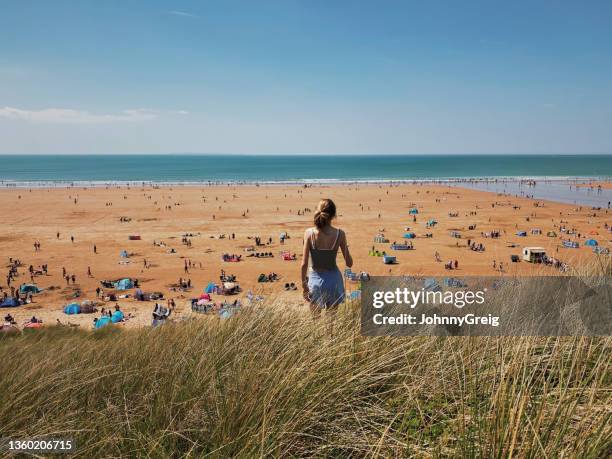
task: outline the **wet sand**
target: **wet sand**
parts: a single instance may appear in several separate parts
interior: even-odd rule
[[[320,185],[307,188],[298,185],[170,187],[15,189],[0,190],[0,212],[5,222],[0,230],[1,285],[5,290],[9,256],[20,259],[23,265],[12,285],[31,282],[27,267],[48,264],[50,275],[34,276],[34,282],[45,290],[28,305],[0,310],[1,317],[10,312],[20,325],[34,314],[48,324],[59,320],[90,328],[94,314],[64,315],[63,306],[73,301],[96,300],[95,290],[101,279],[138,278],[144,292],[162,291],[166,298],[175,298],[177,308],[174,319],[191,315],[190,298],[199,296],[209,282],[219,282],[220,269],[235,275],[244,292],[226,299],[244,298],[248,290],[265,297],[279,297],[301,308],[300,265],[303,232],[312,225],[312,215],[319,199],[328,196],[336,202],[339,214],[336,224],[347,232],[356,272],[365,271],[372,275],[426,274],[431,275],[494,275],[493,261],[502,262],[507,274],[559,274],[555,268],[510,261],[510,254],[520,254],[522,246],[542,246],[551,255],[573,266],[580,266],[595,257],[591,248],[582,244],[587,238],[595,238],[602,247],[610,247],[611,234],[603,225],[612,223],[609,211],[523,198],[508,197],[486,192],[438,185],[369,185]],[[139,302],[129,298],[117,301],[125,312],[135,315],[125,326],[150,325],[153,302]],[[412,251],[391,251],[388,244],[375,244],[373,238],[382,230],[390,242],[401,241],[406,230],[417,234]],[[256,235],[265,243],[255,252],[273,252],[274,258],[246,257]],[[397,256],[398,264],[384,265],[381,258],[369,255],[372,246]],[[194,289],[186,292],[169,290],[181,278],[190,279]],[[258,274],[279,273],[281,280],[273,283],[257,283]],[[560,248],[562,237],[581,241],[580,249]],[[485,252],[475,252],[465,247],[468,239],[485,245]],[[582,237],[564,235],[559,229],[561,219],[566,228],[574,228]],[[76,276],[76,283],[68,285],[62,277],[62,267]],[[223,253],[243,255],[240,262],[222,262]],[[284,261],[279,254],[283,249],[297,254],[297,261]],[[458,260],[459,270],[445,271],[444,262]],[[499,239],[482,237],[481,232],[501,231]],[[280,232],[287,232],[290,238],[282,246],[279,241]],[[191,247],[181,243],[184,233],[190,233]],[[286,292],[283,287],[291,281],[299,290]],[[413,206],[419,209],[415,223],[409,211]],[[432,218],[439,222],[429,230],[425,224]],[[193,263],[187,274],[184,269],[186,259]],[[517,230],[527,231],[527,237],[516,237]],[[122,249],[131,254],[127,260],[120,257]],[[530,233],[533,228],[542,229],[541,236]],[[442,262],[435,262],[434,252],[439,252]],[[41,243],[40,251],[34,251],[34,241]],[[462,238],[451,237],[451,231],[458,231]],[[129,240],[129,235],[139,235],[142,240]],[[557,237],[547,237],[549,230],[557,232]],[[152,241],[163,242],[165,247],[155,246]],[[458,217],[450,217],[448,212],[456,212]],[[225,298],[215,295],[217,303]],[[86,275],[89,266],[93,277]],[[78,289],[81,297],[73,298]]]

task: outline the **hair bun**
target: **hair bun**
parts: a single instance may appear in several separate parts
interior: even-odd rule
[[[325,199],[320,202],[314,215],[314,222],[316,227],[320,229],[330,224],[332,220],[336,215],[336,208],[334,203],[329,199]]]

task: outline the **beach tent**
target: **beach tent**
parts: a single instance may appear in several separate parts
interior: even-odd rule
[[[98,318],[95,323],[94,327],[97,329],[101,328],[112,323],[111,318],[107,316],[103,316],[103,317]]]
[[[409,214],[414,215],[418,214],[419,212],[417,208],[413,208],[409,210]]]
[[[435,278],[426,278],[424,281],[424,289],[430,291],[440,291],[442,290],[438,282]]]
[[[395,264],[396,262],[396,258],[395,256],[385,255],[383,257],[383,263],[386,264]]]
[[[557,236],[556,232],[552,231],[549,231],[547,234],[548,237],[557,237]]]
[[[81,312],[81,308],[79,304],[77,303],[72,303],[67,305],[66,305],[64,309],[64,313],[70,315],[76,314],[80,314]]]
[[[210,282],[205,289],[205,293],[209,294],[214,293],[215,288],[215,284],[212,282]]]
[[[454,278],[444,278],[444,280],[445,286],[450,287],[463,288],[468,287],[466,283],[460,279]]]
[[[409,232],[408,232],[403,235],[403,238],[410,239],[412,239],[416,237],[415,233]]]
[[[19,287],[20,294],[24,294],[29,293],[35,294],[40,292],[41,290],[36,285],[32,284],[24,284]]]
[[[120,280],[116,283],[115,288],[118,290],[125,290],[130,289],[134,287],[134,285],[133,281],[129,278],[125,278]]]
[[[525,237],[527,236],[527,232],[525,231],[518,231],[516,234],[516,235],[521,237]]]
[[[128,252],[126,250],[122,250],[120,253],[120,257],[123,258],[129,258]]]
[[[16,298],[8,297],[7,298],[3,300],[0,304],[0,308],[12,307],[16,307],[21,306],[19,302]]]
[[[597,241],[593,239],[590,239],[585,242],[585,245],[595,247],[593,246],[598,246],[598,242]]]
[[[438,221],[434,219],[430,219],[427,223],[427,225],[432,226],[437,224],[438,222]]]
[[[114,311],[111,317],[111,322],[113,323],[117,323],[123,321],[124,317],[123,311],[117,310],[115,311]]]

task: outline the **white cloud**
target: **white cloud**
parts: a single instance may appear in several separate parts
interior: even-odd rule
[[[49,108],[38,110],[27,110],[11,107],[0,108],[0,118],[38,123],[84,124],[99,124],[129,122],[141,122],[150,121],[158,118],[160,114],[165,113],[184,115],[189,113],[183,110],[166,112],[148,109],[130,109],[111,114],[98,114],[83,110],[78,110],[62,108]]]
[[[177,16],[192,18],[196,19],[200,17],[194,14],[182,11],[174,10],[175,11],[171,11],[168,13]]]

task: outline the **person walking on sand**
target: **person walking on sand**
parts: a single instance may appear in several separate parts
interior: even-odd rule
[[[337,251],[341,250],[347,267],[352,268],[353,260],[349,252],[346,234],[341,230],[332,226],[332,221],[336,216],[336,207],[332,199],[323,199],[319,203],[314,214],[314,228],[307,229],[304,234],[303,258],[301,268],[301,275],[304,300],[310,301],[310,307],[313,314],[319,315],[322,309],[335,309],[344,299],[345,294],[342,275],[336,263]],[[312,260],[310,272],[308,270],[310,257]]]

